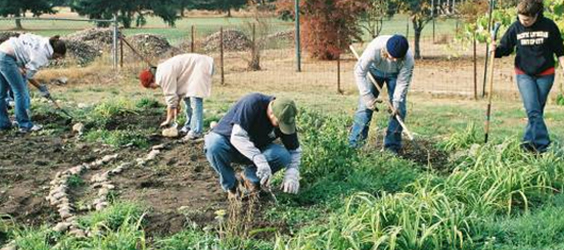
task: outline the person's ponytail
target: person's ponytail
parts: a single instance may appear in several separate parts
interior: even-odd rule
[[[67,50],[65,42],[61,40],[59,35],[55,35],[49,39],[49,42],[52,48],[53,48],[53,52],[63,56],[66,54],[66,50]]]

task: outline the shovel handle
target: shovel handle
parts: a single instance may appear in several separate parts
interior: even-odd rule
[[[395,118],[403,129],[406,134],[411,141],[415,141],[413,135],[407,127],[398,113],[396,116],[395,114]],[[371,73],[368,73],[367,75],[371,82],[381,94],[382,88],[379,86],[374,78]],[[349,47],[352,53],[353,53],[357,60],[361,60],[358,54],[354,48],[352,44]],[[386,103],[388,107],[392,111],[397,113],[389,99]]]

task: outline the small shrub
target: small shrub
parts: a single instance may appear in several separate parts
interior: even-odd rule
[[[558,95],[556,99],[556,104],[560,106],[564,106],[564,94],[562,93],[558,94]]]
[[[156,99],[147,97],[143,97],[136,102],[135,107],[140,109],[144,109],[157,108],[164,106],[163,105],[159,103]]]
[[[149,146],[149,142],[147,136],[150,132],[146,130],[137,131],[129,130],[116,130],[112,131],[104,130],[94,130],[96,131],[89,131],[85,136],[86,141],[94,142],[98,141],[107,144],[111,145],[115,147],[119,147],[127,145],[131,145],[140,148],[146,148]]]
[[[68,178],[67,183],[67,185],[72,188],[76,188],[84,186],[85,184],[84,180],[79,176],[77,175],[72,175]]]

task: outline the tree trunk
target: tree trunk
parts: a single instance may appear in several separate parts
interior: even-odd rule
[[[15,22],[16,28],[18,30],[23,30],[23,25],[22,27],[21,21],[20,19],[16,19]],[[19,12],[15,14],[15,17],[17,18],[21,17],[21,15]]]
[[[231,9],[230,7],[227,11],[227,16],[228,18],[232,17],[231,10]]]
[[[414,27],[414,41],[415,51],[414,58],[417,59],[421,59],[420,46],[420,41],[422,30],[423,29],[419,28]]]

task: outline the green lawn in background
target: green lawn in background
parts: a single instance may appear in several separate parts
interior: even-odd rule
[[[229,18],[216,16],[214,17],[187,17],[177,21],[175,27],[170,27],[157,17],[148,17],[146,27],[128,29],[124,31],[126,35],[142,33],[151,33],[165,36],[173,45],[189,38],[192,24],[196,27],[196,34],[197,38],[202,38],[218,31],[222,26],[226,29],[230,28],[250,31],[249,24],[255,20],[249,17],[233,17]],[[89,22],[59,21],[49,20],[23,20],[22,25],[27,31],[44,36],[61,35],[66,35],[81,30],[95,27],[95,23]],[[406,34],[408,21],[407,15],[397,15],[390,19],[386,19],[381,34]],[[453,34],[456,29],[457,21],[454,19],[436,20],[436,35]],[[272,17],[267,20],[272,25],[268,33],[274,33],[287,30],[294,28],[294,23],[290,21],[284,21],[275,17]],[[0,20],[0,31],[11,30],[15,28],[14,20]],[[423,37],[432,37],[432,22],[429,22],[423,31]],[[409,36],[413,37],[414,32],[411,24],[409,21]],[[369,35],[365,34],[364,39],[369,40]]]

